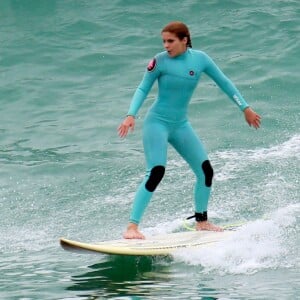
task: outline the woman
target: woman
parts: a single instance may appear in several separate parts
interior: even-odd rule
[[[128,239],[145,239],[144,235],[139,231],[138,226],[145,210],[154,192],[164,175],[167,157],[167,147],[169,142],[191,167],[196,176],[196,182],[194,191],[196,230],[202,230],[221,231],[222,229],[208,221],[207,214],[207,207],[211,189],[213,174],[213,170],[203,145],[191,126],[187,118],[187,108],[193,92],[197,85],[202,72],[212,78],[217,84],[240,109],[244,114],[247,123],[257,129],[260,125],[260,116],[251,109],[232,82],[227,78],[208,55],[201,51],[191,49],[192,45],[189,31],[186,25],[180,22],[172,22],[163,28],[161,34],[165,51],[156,55],[149,63],[143,79],[135,92],[126,117],[119,127],[118,132],[121,138],[125,137],[129,130],[133,131],[135,124],[135,117],[147,96],[154,82],[158,80],[158,96],[146,115],[143,128],[143,142],[147,167],[146,176],[137,191],[127,229],[122,236]]]

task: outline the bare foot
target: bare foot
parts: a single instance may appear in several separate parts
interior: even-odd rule
[[[212,231],[222,232],[223,230],[222,228],[207,221],[202,221],[204,222],[197,222],[196,225],[196,230],[201,231],[201,230]]]
[[[123,233],[123,237],[126,239],[145,239],[145,237],[138,229],[138,225],[137,225],[133,223],[129,223],[129,224],[126,231]]]

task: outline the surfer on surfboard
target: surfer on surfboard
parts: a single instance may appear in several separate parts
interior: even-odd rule
[[[135,92],[126,117],[118,128],[119,137],[125,138],[129,130],[134,131],[135,117],[147,96],[154,82],[158,80],[158,95],[156,100],[148,111],[144,121],[143,130],[143,142],[146,161],[146,175],[139,187],[135,196],[128,226],[123,235],[125,239],[145,239],[144,235],[139,231],[138,226],[145,210],[156,188],[164,176],[167,157],[167,147],[169,142],[190,166],[196,177],[194,192],[196,229],[200,230],[221,231],[221,227],[215,225],[208,221],[207,212],[208,201],[210,194],[213,176],[213,170],[202,142],[196,134],[187,118],[187,109],[194,90],[199,82],[202,73],[207,74],[238,107],[244,113],[245,121],[256,129],[260,127],[260,116],[254,111],[249,106],[233,83],[223,73],[209,56],[204,51],[193,50],[188,26],[180,22],[171,22],[163,28],[161,34],[164,47],[166,51],[157,54],[149,63],[143,79]]]

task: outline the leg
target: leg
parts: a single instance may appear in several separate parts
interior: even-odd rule
[[[213,175],[213,170],[208,159],[206,151],[198,137],[189,123],[187,122],[177,129],[173,134],[170,140],[170,142],[178,152],[188,163],[196,176],[196,183],[194,189],[195,213],[197,224],[195,229],[202,230],[215,230],[219,232],[220,228],[212,224],[207,221],[207,208],[210,195]]]
[[[146,119],[143,130],[143,140],[147,169],[146,175],[138,189],[134,200],[129,223],[127,230],[124,234],[124,238],[138,238],[143,239],[144,237],[138,230],[138,225],[149,202],[154,192],[164,175],[167,155],[168,133],[166,127],[158,121],[153,121]]]
[[[208,159],[206,151],[203,145],[189,123],[185,123],[185,124],[177,129],[175,133],[171,136],[170,142],[174,147],[177,151],[185,160],[190,166],[196,176],[196,183],[194,188],[194,192],[195,208],[196,212],[202,213],[207,210],[208,201],[210,194],[213,174],[211,170],[209,173],[206,166],[210,165]]]

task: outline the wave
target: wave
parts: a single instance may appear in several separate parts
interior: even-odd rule
[[[271,213],[263,219],[258,219],[242,226],[228,239],[216,244],[209,248],[197,250],[186,250],[179,252],[175,255],[175,259],[191,265],[200,265],[203,267],[202,272],[205,273],[215,272],[221,275],[230,274],[252,274],[265,269],[290,268],[298,268],[300,260],[297,255],[297,242],[296,237],[299,232],[299,223],[297,220],[300,210],[300,205],[296,204],[281,208]]]
[[[295,135],[288,140],[278,145],[275,145],[268,148],[263,148],[252,150],[235,150],[218,151],[211,155],[213,161],[217,162],[216,165],[217,170],[215,178],[218,181],[222,181],[234,178],[238,176],[240,171],[254,165],[259,166],[266,163],[277,167],[274,169],[280,169],[280,165],[281,166],[289,165],[300,159],[300,135]],[[273,166],[272,168],[273,172],[274,170]]]

